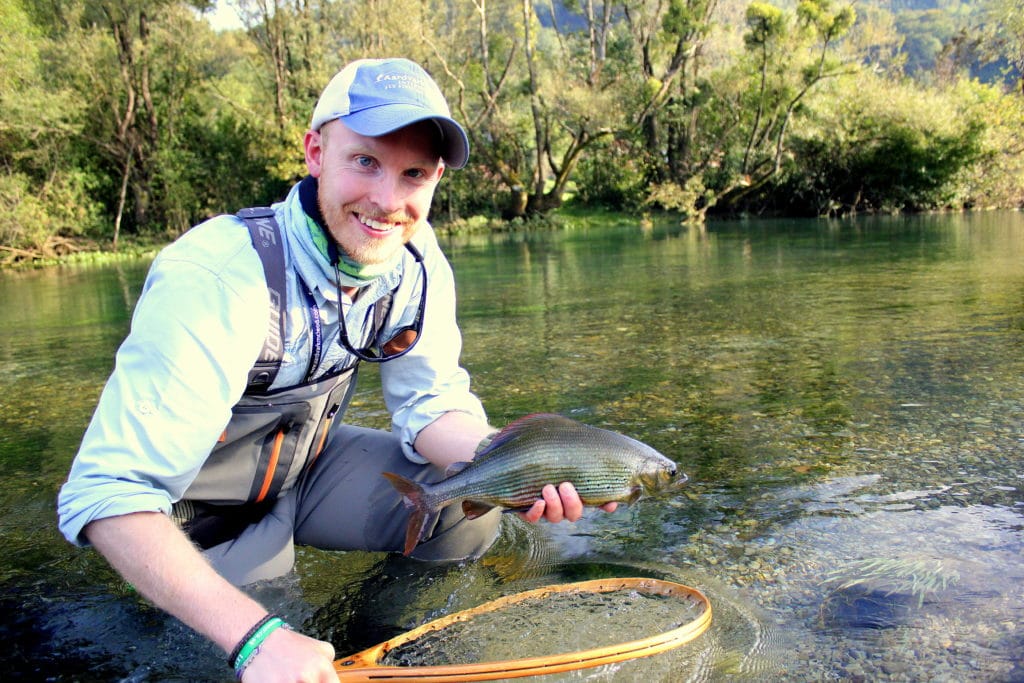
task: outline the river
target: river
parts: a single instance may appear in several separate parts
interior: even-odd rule
[[[704,232],[675,225],[575,218],[559,228],[441,239],[456,271],[466,367],[496,426],[532,412],[556,412],[641,439],[678,462],[691,481],[673,497],[641,501],[611,514],[593,510],[575,524],[529,526],[506,514],[501,539],[483,559],[460,566],[426,566],[379,554],[300,551],[295,573],[249,589],[300,629],[333,642],[340,655],[361,649],[429,619],[517,590],[585,578],[640,575],[667,578],[702,589],[715,608],[709,631],[673,653],[539,680],[871,680],[1024,681],[1024,214],[1009,212],[843,220],[714,222]],[[221,652],[138,597],[94,553],[69,546],[56,532],[55,499],[130,319],[148,264],[145,259],[0,273],[0,503],[3,555],[0,559],[0,659],[6,680],[232,680]],[[366,372],[349,414],[350,421],[387,426],[374,372]],[[583,624],[578,639],[582,648],[597,636]]]

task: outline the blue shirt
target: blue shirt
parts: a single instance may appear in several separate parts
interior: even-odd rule
[[[117,353],[114,367],[58,499],[59,528],[69,541],[83,545],[82,528],[92,520],[143,511],[169,511],[193,481],[231,417],[231,409],[243,394],[250,370],[262,348],[270,322],[270,303],[263,268],[243,221],[233,216],[219,216],[197,226],[161,251],[151,267],[132,318],[131,329]],[[456,323],[454,277],[431,228],[424,224],[411,241],[423,255],[429,287],[422,335],[414,348],[403,357],[380,364],[385,405],[392,415],[392,428],[410,461],[427,462],[412,447],[419,432],[447,411],[462,411],[486,419],[481,402],[470,391],[468,373],[460,366],[461,336]],[[313,380],[341,363],[354,362],[338,342],[338,299],[334,267],[315,245],[296,185],[283,203],[273,206],[284,235],[288,311],[282,364],[272,389],[303,383],[311,366]],[[343,295],[347,329],[353,342],[368,338],[373,317],[367,314],[373,302],[394,289],[392,309],[383,334],[411,323],[418,308],[420,288],[419,266],[405,249],[393,269],[361,288],[354,301]],[[314,345],[314,315],[320,316],[320,359],[310,359]]]

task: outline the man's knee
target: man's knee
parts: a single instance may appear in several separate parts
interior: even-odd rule
[[[235,585],[243,585],[284,575],[293,569],[295,558],[293,538],[294,510],[294,496],[284,495],[259,522],[250,525],[237,537],[204,550],[203,554],[218,573]]]

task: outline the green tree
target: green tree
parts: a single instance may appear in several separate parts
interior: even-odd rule
[[[981,29],[982,45],[986,47],[989,59],[995,61],[1003,58],[1015,69],[1018,77],[1018,89],[1020,94],[1024,96],[1024,0],[986,0],[982,3],[981,16]]]
[[[962,208],[979,201],[974,167],[992,162],[991,148],[986,145],[986,118],[992,110],[983,101],[992,95],[987,88],[936,91],[911,81],[892,82],[865,70],[854,79],[852,88],[837,88],[819,100],[812,124],[805,127],[792,141],[795,160],[766,196],[784,213],[811,213],[821,215]]]
[[[608,8],[599,11],[591,4],[582,5],[584,30],[576,31],[559,25],[542,28],[531,2],[525,0],[491,3],[475,0],[470,11],[457,15],[447,24],[447,35],[436,31],[429,42],[454,90],[451,103],[467,126],[477,161],[468,181],[488,179],[501,184],[507,193],[500,211],[509,218],[544,213],[560,206],[577,166],[585,153],[622,123],[621,109],[615,105],[614,90],[619,73],[610,54],[611,16]]]
[[[747,14],[748,32],[743,37],[756,76],[745,96],[743,107],[752,117],[747,127],[746,141],[737,171],[742,182],[720,194],[720,199],[734,204],[776,177],[781,169],[793,117],[813,88],[825,80],[856,71],[837,58],[834,45],[853,26],[856,16],[852,6],[834,8],[830,0],[800,0],[794,18],[774,6],[760,2],[750,3]]]
[[[897,27],[905,37],[903,51],[906,57],[905,66],[907,72],[927,81],[944,47],[953,37],[957,30],[957,20],[951,13],[942,9],[929,9],[918,11],[905,11],[897,14]]]
[[[521,59],[523,27],[520,6],[515,0],[501,0],[489,3],[484,0],[474,0],[470,5],[460,6],[451,23],[450,40],[431,40],[434,59],[441,64],[445,75],[451,84],[450,102],[458,117],[464,122],[473,150],[472,168],[454,181],[460,185],[464,197],[489,197],[496,211],[511,217],[525,215],[528,201],[532,137],[528,109],[521,106],[528,84]],[[496,186],[504,189],[503,200],[496,200]]]
[[[624,14],[637,54],[637,66],[642,86],[635,91],[635,124],[642,130],[646,151],[652,160],[664,159],[663,163],[654,162],[652,169],[652,181],[663,182],[694,174],[696,170],[694,147],[698,135],[697,124],[700,108],[705,101],[701,76],[701,52],[710,33],[712,16],[717,6],[717,0],[673,0],[667,4],[642,1],[623,3]]]
[[[436,195],[435,214],[453,216],[476,212],[520,216],[553,210],[575,188],[577,198],[626,208],[648,203],[675,209],[697,221],[707,210],[835,213],[1020,203],[1022,198],[1024,99],[962,78],[975,46],[1019,71],[1022,66],[1021,0],[986,0],[975,33],[962,30],[970,5],[953,0],[942,5],[955,29],[937,47],[938,67],[925,87],[901,82],[901,61],[922,51],[902,43],[893,13],[868,5],[856,25],[853,10],[832,0],[799,0],[787,10],[756,0],[622,0],[613,3],[512,0],[236,0],[245,20],[244,29],[215,34],[197,15],[211,0],[8,0],[0,12],[0,244],[5,254],[36,255],[72,248],[72,238],[84,236],[116,240],[124,233],[178,233],[209,214],[272,201],[305,172],[300,143],[313,103],[326,82],[343,64],[355,58],[403,55],[420,62],[435,76],[471,137],[471,168],[451,176]],[[913,19],[921,36],[940,35],[946,20],[916,3]]]
[[[608,43],[611,32],[610,5],[605,5],[599,13],[591,2],[581,3],[587,31],[565,31],[556,25],[546,36],[553,45],[546,51],[536,50],[534,34],[535,15],[532,3],[523,0],[524,50],[528,76],[530,105],[534,137],[531,189],[526,206],[526,213],[542,214],[561,206],[566,189],[581,158],[594,145],[624,123],[611,95],[618,79],[617,69],[609,59]],[[543,34],[536,38],[537,47],[543,47]]]
[[[28,256],[51,256],[71,248],[66,238],[96,233],[102,207],[90,196],[98,181],[79,167],[80,152],[76,145],[83,127],[85,100],[65,78],[55,77],[55,67],[64,61],[64,47],[33,20],[35,7],[17,0],[0,5],[0,123],[0,242],[3,260]]]
[[[119,186],[114,217],[113,241],[116,250],[126,206],[132,207],[132,228],[137,228],[159,218],[153,216],[157,151],[161,121],[158,116],[153,83],[159,51],[154,49],[153,22],[161,20],[161,13],[167,11],[170,0],[99,0],[82,6],[81,24],[83,45],[90,37],[107,38],[100,43],[89,41],[95,51],[95,69],[82,74],[89,81],[87,91],[94,93],[92,127],[87,133],[105,159],[115,171]]]
[[[261,113],[252,111],[254,82],[250,76],[241,76],[253,54],[233,36],[219,38],[194,14],[194,4],[172,0],[149,2],[138,0],[59,1],[25,0],[37,50],[19,50],[23,57],[38,55],[38,92],[54,99],[54,105],[34,104],[47,114],[36,119],[49,130],[45,144],[33,144],[31,180],[73,178],[79,195],[64,201],[89,220],[77,219],[77,235],[87,230],[116,244],[124,232],[160,231],[175,235],[203,217],[238,202],[240,197],[266,197],[266,157],[265,135],[250,122],[264,119]],[[69,234],[70,226],[57,228],[51,224],[62,215],[53,203],[47,213],[51,220],[26,222],[47,233]],[[16,101],[28,105],[26,80]],[[43,176],[46,164],[60,170]],[[2,120],[18,120],[13,113]],[[7,184],[18,187],[14,177]]]

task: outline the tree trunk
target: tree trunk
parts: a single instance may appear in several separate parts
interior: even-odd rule
[[[126,159],[122,175],[122,180],[114,224],[113,242],[112,247],[114,252],[117,252],[118,248],[119,235],[122,221],[132,163],[132,151],[130,150]]]

